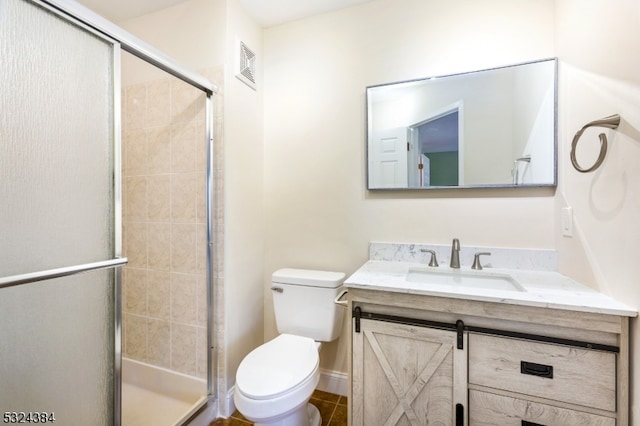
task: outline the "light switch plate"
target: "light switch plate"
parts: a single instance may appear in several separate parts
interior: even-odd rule
[[[562,235],[568,237],[573,237],[573,215],[571,207],[563,207],[562,210]]]

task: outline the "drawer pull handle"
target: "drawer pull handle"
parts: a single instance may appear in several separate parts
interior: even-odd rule
[[[524,361],[521,361],[521,373],[524,374],[531,375],[539,377],[553,379],[553,366],[546,365],[533,363]]]
[[[540,424],[523,420],[521,422],[521,426],[546,426],[544,425]]]

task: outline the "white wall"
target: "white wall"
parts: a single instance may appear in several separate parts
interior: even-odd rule
[[[262,282],[264,246],[263,176],[263,127],[262,31],[245,13],[237,0],[227,0],[226,55],[224,123],[224,161],[225,223],[224,251],[225,263],[224,280],[225,302],[225,339],[227,390],[235,384],[235,375],[238,365],[248,352],[263,343],[263,305]],[[257,92],[251,89],[235,77],[236,43],[237,37],[256,53],[257,63]]]
[[[628,0],[613,0],[606,2],[574,0],[557,0],[556,27],[558,54],[560,60],[560,184],[557,196],[556,223],[560,223],[561,208],[568,205],[574,209],[574,238],[561,237],[560,229],[556,231],[560,270],[566,274],[584,281],[637,309],[640,305],[640,244],[640,114],[640,2]],[[622,121],[618,130],[594,129],[585,132],[579,144],[578,159],[584,167],[593,163],[599,150],[598,133],[604,131],[609,139],[609,149],[605,161],[597,171],[587,174],[581,174],[574,170],[569,159],[570,144],[575,132],[589,122],[615,113],[620,114]],[[631,378],[632,424],[640,423],[640,369],[632,364]],[[635,320],[631,322],[632,360],[637,360],[640,352],[640,331]]]
[[[117,23],[121,27],[194,71],[208,69],[223,63],[225,53],[223,39],[225,23],[223,11],[225,6],[221,0],[189,0],[169,8],[140,17]],[[143,82],[149,80],[149,66],[138,60],[130,60],[129,55],[123,55],[125,72],[122,77],[124,86]],[[158,71],[161,78],[165,76]]]
[[[378,0],[347,9],[266,29],[264,33],[265,71],[264,168],[266,237],[264,281],[265,297],[265,339],[276,335],[269,285],[271,273],[280,267],[299,267],[343,271],[350,274],[368,258],[368,241],[449,243],[456,236],[464,244],[512,247],[555,248],[555,238],[553,190],[528,192],[526,196],[514,191],[372,192],[365,190],[365,86],[485,68],[554,56],[554,2],[550,0],[487,0],[480,2],[469,0],[440,1],[430,0]],[[347,324],[345,320],[345,334],[338,342],[322,346],[321,368],[346,372]]]

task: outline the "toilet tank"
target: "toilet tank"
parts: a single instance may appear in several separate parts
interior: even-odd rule
[[[278,332],[308,337],[320,342],[329,342],[337,339],[342,331],[342,322],[345,309],[335,304],[334,300],[340,292],[345,277],[345,273],[300,269],[291,269],[285,268],[272,273],[272,290],[275,316]]]

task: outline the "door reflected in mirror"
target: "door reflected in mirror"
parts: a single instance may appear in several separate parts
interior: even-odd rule
[[[557,59],[549,59],[498,68],[404,82],[367,87],[367,131],[368,189],[412,189],[556,186]]]

